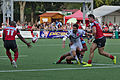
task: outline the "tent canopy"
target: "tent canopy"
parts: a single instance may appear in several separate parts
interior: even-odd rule
[[[77,11],[73,14],[65,17],[65,19],[76,18],[78,20],[83,20],[83,13],[79,10]],[[85,20],[88,20],[87,15],[84,16],[86,17]]]

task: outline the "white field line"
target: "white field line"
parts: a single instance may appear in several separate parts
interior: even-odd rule
[[[1,61],[2,60],[4,60],[8,59],[8,56],[0,56]],[[27,55],[19,55],[18,57],[20,58],[29,56]],[[13,55],[12,57],[14,57]]]
[[[94,69],[102,69],[115,68],[120,68],[120,65],[113,65],[115,66],[111,66],[97,67],[87,67],[73,68],[60,68],[46,69],[35,69],[21,70],[0,70],[0,73],[2,73],[5,72],[3,73],[10,72],[34,72],[47,71],[55,71],[68,70],[81,70]]]
[[[46,46],[44,47],[49,46],[62,46],[62,42],[61,44],[44,44],[36,45],[32,45],[33,47],[38,46]],[[27,46],[25,45],[16,45],[21,47],[23,46]],[[0,45],[0,47],[5,47],[2,45]],[[68,44],[64,44],[67,45],[68,47]]]
[[[29,55],[19,55],[19,57],[27,57]],[[7,58],[9,56],[0,56],[0,58]],[[13,55],[12,57],[14,57]]]

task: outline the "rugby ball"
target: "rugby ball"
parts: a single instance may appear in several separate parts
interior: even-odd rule
[[[35,43],[36,43],[38,39],[39,38],[35,36],[34,38],[33,36],[32,42]]]

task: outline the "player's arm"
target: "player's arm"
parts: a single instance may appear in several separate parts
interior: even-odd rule
[[[92,42],[92,41],[96,36],[96,27],[94,25],[92,28],[92,37],[90,38],[88,38],[88,43]]]
[[[63,37],[62,43],[62,47],[65,48],[65,43],[66,39],[70,37],[70,35],[71,31],[66,32],[68,33]]]
[[[63,39],[62,43],[62,47],[65,48],[65,42],[67,38],[67,36],[64,36]]]
[[[3,30],[3,41],[5,41],[5,32]]]
[[[22,41],[29,47],[31,47],[30,42],[28,43],[22,36],[19,31],[18,29],[17,31],[17,35],[20,39]]]
[[[95,38],[96,35],[96,27],[93,27],[92,29],[92,33]]]

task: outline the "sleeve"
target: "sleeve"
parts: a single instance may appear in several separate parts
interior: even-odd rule
[[[3,29],[3,33],[5,33],[5,29]]]
[[[69,38],[71,34],[71,29],[70,32],[69,30],[65,36],[64,34],[63,41],[64,41],[68,38]]]
[[[72,30],[68,31],[68,32],[66,36],[68,37],[72,35]]]
[[[17,28],[17,34],[20,34],[20,32]]]

